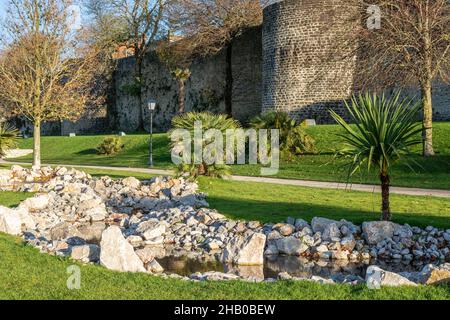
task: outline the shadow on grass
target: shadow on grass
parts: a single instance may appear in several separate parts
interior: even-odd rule
[[[97,150],[92,148],[90,149],[88,149],[77,152],[76,155],[84,156],[85,155],[97,155]]]
[[[365,221],[374,221],[379,220],[381,214],[377,211],[363,210],[326,205],[302,202],[292,203],[257,200],[240,200],[229,198],[223,198],[216,196],[210,196],[207,199],[211,207],[233,219],[254,220],[258,220],[264,222],[279,222],[283,221],[288,217],[301,218],[310,222],[313,217],[324,217],[336,220],[344,219],[359,224]],[[436,216],[427,214],[423,212],[417,212],[399,213],[392,210],[393,222],[404,224],[407,223],[413,226],[425,227],[431,225],[440,228],[446,229],[450,228],[450,218],[445,216]]]

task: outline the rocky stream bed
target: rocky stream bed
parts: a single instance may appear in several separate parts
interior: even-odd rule
[[[44,253],[69,257],[84,263],[98,263],[109,269],[127,272],[144,272],[166,277],[175,277],[190,281],[219,280],[269,281],[284,280],[305,280],[326,283],[338,283],[378,285],[406,285],[450,283],[450,230],[440,230],[432,226],[421,228],[382,221],[367,221],[360,226],[344,220],[336,221],[319,217],[313,218],[311,223],[301,219],[289,218],[285,222],[262,224],[257,221],[234,221],[210,208],[203,194],[198,192],[198,184],[180,178],[156,177],[143,182],[131,177],[114,181],[109,177],[94,178],[83,172],[63,167],[35,170],[14,166],[9,170],[0,170],[0,190],[32,192],[37,193],[13,209],[0,206],[0,231],[21,236],[29,244],[38,248]]]

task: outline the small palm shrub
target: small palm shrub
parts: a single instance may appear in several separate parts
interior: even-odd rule
[[[279,111],[270,111],[258,116],[257,116],[250,121],[250,127],[257,129],[279,129],[280,147],[281,155],[283,158],[292,159],[293,157],[307,153],[315,153],[316,151],[314,138],[306,133],[304,129],[306,125],[302,124],[299,124],[296,120],[291,118],[287,113]]]
[[[191,112],[175,116],[172,120],[172,125],[173,129],[168,132],[170,136],[177,129],[185,129],[189,131],[192,137],[194,137],[194,127],[196,122],[201,122],[203,133],[209,129],[218,129],[224,134],[224,145],[225,143],[225,134],[227,129],[237,129],[241,127],[238,121],[228,117],[227,115],[219,114],[215,114],[208,112]],[[230,174],[230,167],[224,164],[208,164],[202,159],[202,164],[194,164],[193,153],[192,151],[191,164],[183,163],[178,166],[177,170],[180,175],[186,175],[192,178],[195,178],[200,175],[216,177],[223,177]],[[184,152],[177,141],[171,143],[171,148],[177,148],[177,151]],[[206,139],[203,135],[202,145],[202,149],[213,141],[212,139]],[[224,151],[224,157],[226,156]]]
[[[389,197],[391,169],[395,163],[405,159],[405,155],[410,153],[409,148],[421,143],[420,135],[421,127],[416,118],[420,108],[420,103],[415,103],[407,99],[400,99],[400,91],[390,98],[367,93],[351,99],[351,105],[347,101],[345,105],[350,117],[350,122],[356,125],[351,125],[335,112],[331,111],[332,117],[344,128],[344,133],[339,135],[344,140],[344,144],[337,155],[349,160],[348,178],[356,172],[362,170],[370,171],[374,167],[378,172],[382,193],[381,220],[391,220]]]
[[[5,156],[7,151],[17,146],[17,142],[19,131],[14,127],[6,123],[4,123],[0,122],[0,158]]]
[[[106,137],[102,142],[96,149],[98,154],[101,155],[113,155],[119,153],[124,147],[124,145],[119,137]]]

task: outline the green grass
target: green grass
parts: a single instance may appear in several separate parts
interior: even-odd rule
[[[450,299],[450,287],[444,286],[385,288],[378,290],[369,290],[365,286],[327,285],[305,282],[252,283],[242,282],[209,282],[195,283],[172,279],[164,279],[142,274],[117,273],[95,265],[81,266],[81,290],[68,290],[66,286],[68,266],[74,263],[69,260],[41,254],[34,248],[24,245],[19,238],[0,234],[0,299],[224,299],[340,299],[344,300],[359,299]],[[358,222],[364,219],[376,219],[378,215],[367,208],[378,207],[378,195],[349,191],[313,189],[297,187],[225,181],[215,179],[201,178],[200,183],[201,189],[209,193],[208,199],[212,207],[232,218],[267,221],[279,221],[288,216],[301,217],[309,220],[312,216],[319,215],[338,219],[344,218]],[[446,199],[402,196],[393,196],[394,218],[400,222],[407,222],[424,226],[430,223],[442,227],[449,227],[450,201]],[[31,194],[7,192],[0,192],[0,205],[14,206]],[[92,175],[108,175],[118,178],[133,175],[144,180],[150,176],[125,171],[109,172],[89,169]]]
[[[279,222],[284,220],[288,217],[302,218],[309,221],[316,216],[327,217],[333,219],[345,219],[358,223],[365,221],[379,220],[380,194],[347,190],[322,189],[264,183],[242,182],[201,177],[199,180],[200,190],[208,194],[207,200],[213,208],[233,219],[256,220],[264,222]],[[415,226],[425,227],[429,225],[445,229],[450,229],[450,199],[445,198],[391,194],[391,208],[394,221],[400,223],[408,223]],[[95,176],[107,175],[113,178],[121,178],[131,176],[141,179],[149,179],[151,175],[126,171],[112,171],[93,169],[86,169],[85,171]],[[27,194],[22,193],[0,192],[0,204],[9,205],[25,198]]]
[[[148,135],[135,134],[124,137],[125,149],[116,156],[101,156],[96,154],[95,148],[106,136],[50,137],[42,137],[42,157],[44,162],[58,164],[91,165],[129,167],[147,167],[148,157]],[[415,154],[409,161],[414,160],[419,164],[414,166],[414,172],[405,164],[399,164],[394,167],[392,178],[392,184],[398,186],[445,189],[450,190],[450,122],[434,123],[434,144],[436,152],[436,156],[424,159],[420,154],[420,147],[416,148]],[[315,137],[319,154],[313,155],[305,155],[291,162],[282,161],[277,177],[291,179],[302,179],[347,182],[347,175],[342,162],[334,159],[334,150],[340,142],[336,135],[341,129],[336,125],[324,125],[307,128],[308,132]],[[170,156],[169,140],[166,134],[155,134],[154,139],[154,159],[155,167],[167,169],[173,167]],[[256,176],[260,175],[260,167],[256,165],[233,165],[232,170],[233,174]],[[356,183],[379,183],[375,173],[363,176],[356,176],[351,179]],[[20,148],[32,148],[32,139],[25,139],[20,142]],[[32,155],[15,160],[20,161],[32,162]]]
[[[208,193],[208,201],[212,207],[234,219],[257,220],[265,222],[279,222],[284,220],[288,217],[302,218],[308,221],[317,216],[340,220],[344,219],[358,223],[365,221],[378,220],[380,216],[381,194],[354,191],[322,189],[261,183],[227,181],[215,179],[201,178],[200,182],[201,190]],[[444,198],[398,195],[391,194],[391,208],[393,216],[393,221],[400,223],[407,223],[414,226],[426,227],[428,225],[446,229],[450,228],[450,199]]]

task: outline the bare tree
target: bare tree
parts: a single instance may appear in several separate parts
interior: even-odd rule
[[[102,97],[93,97],[92,80],[95,74],[96,62],[97,55],[85,43],[81,36],[82,30],[75,32],[73,28],[74,22],[71,16],[70,8],[73,3],[69,0],[10,0],[10,5],[8,11],[8,19],[5,26],[7,33],[4,38],[8,40],[4,54],[0,62],[0,100],[4,106],[17,115],[23,115],[34,124],[34,149],[33,166],[38,168],[41,164],[40,139],[42,122],[52,120],[75,119],[79,117],[86,104]]]
[[[432,87],[436,80],[448,81],[450,69],[450,2],[446,0],[378,0],[371,2],[370,6],[363,3],[363,7],[368,13],[362,15],[368,23],[360,24],[359,28],[355,27],[351,38],[357,41],[357,53],[360,66],[359,80],[365,87],[372,87],[376,86],[381,89],[398,86],[420,86],[423,106],[423,156],[429,156],[434,155],[432,133]]]
[[[102,0],[83,0],[84,24],[86,31],[89,45],[95,50],[99,52],[97,69],[98,77],[97,85],[99,93],[105,97],[108,110],[107,114],[111,127],[115,127],[116,115],[113,108],[114,92],[114,86],[113,75],[117,65],[116,55],[120,46],[127,45],[129,38],[128,26],[126,21],[119,16],[115,15],[110,2]]]
[[[135,84],[137,88],[137,93],[139,104],[139,130],[143,130],[144,126],[142,92],[143,78],[143,65],[144,59],[149,51],[156,49],[157,41],[163,30],[165,18],[165,11],[168,0],[111,0],[107,1],[111,4],[113,15],[124,21],[127,25],[128,33],[128,40],[132,42],[135,60]]]
[[[172,23],[179,32],[191,40],[192,46],[196,52],[203,56],[215,54],[224,49],[226,50],[226,70],[225,103],[226,112],[230,117],[232,114],[232,99],[233,77],[232,62],[233,40],[240,35],[247,28],[260,25],[262,22],[262,8],[264,1],[256,0],[178,0],[170,6],[170,15]]]

